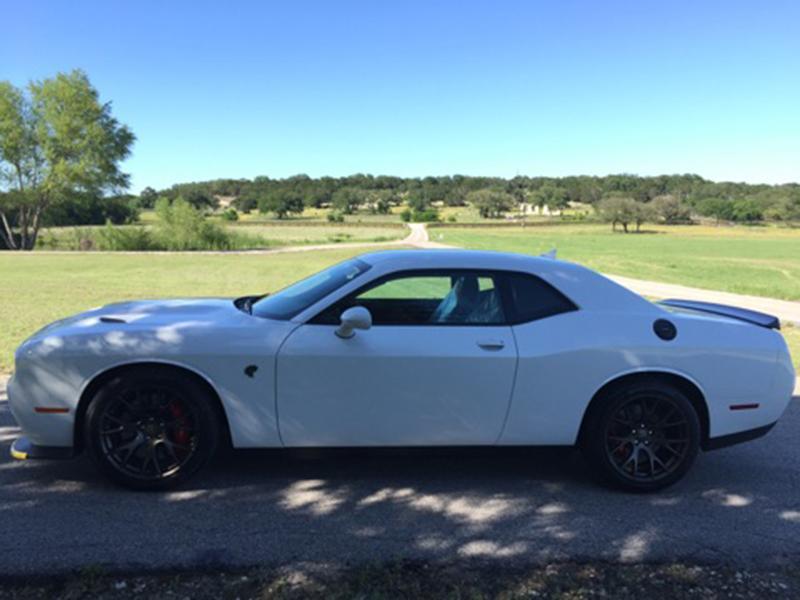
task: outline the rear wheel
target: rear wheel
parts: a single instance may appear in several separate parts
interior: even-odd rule
[[[585,457],[609,482],[624,489],[643,492],[660,490],[674,483],[684,476],[694,462],[700,446],[700,423],[696,412],[690,401],[679,391],[658,381],[633,384],[620,388],[603,398],[589,417],[582,446]]]
[[[219,421],[215,402],[206,389],[190,376],[167,368],[149,367],[124,373],[108,381],[93,398],[87,412],[86,447],[92,459],[102,473],[119,484],[135,489],[162,489],[176,485],[185,480],[206,463],[216,451],[219,441]]]

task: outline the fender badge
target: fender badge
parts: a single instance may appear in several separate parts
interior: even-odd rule
[[[258,366],[254,365],[248,365],[244,370],[245,375],[251,378],[253,378],[255,374],[258,370]]]

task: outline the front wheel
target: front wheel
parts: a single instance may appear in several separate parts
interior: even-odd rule
[[[94,463],[105,476],[126,487],[142,490],[166,489],[184,481],[208,461],[215,452],[219,442],[219,421],[216,417],[215,405],[209,393],[191,377],[169,369],[153,367],[129,372],[113,378],[100,389],[92,400],[86,415],[85,444]]]
[[[609,482],[624,489],[645,492],[663,489],[681,479],[693,464],[700,446],[700,426],[697,414],[690,401],[676,389],[657,381],[627,385],[601,399],[598,406],[589,417],[582,446],[585,458]]]

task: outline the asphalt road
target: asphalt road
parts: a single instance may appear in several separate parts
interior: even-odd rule
[[[96,564],[121,569],[313,563],[349,564],[398,559],[498,561],[507,566],[558,559],[632,561],[679,559],[761,565],[800,559],[800,397],[796,397],[781,422],[766,438],[735,447],[701,455],[687,479],[657,495],[630,495],[598,487],[576,453],[560,450],[333,454],[298,457],[272,451],[233,452],[219,458],[185,489],[168,493],[134,493],[118,489],[100,479],[86,458],[57,462],[16,462],[8,456],[9,445],[18,433],[4,396],[0,396],[0,574],[56,573]]]

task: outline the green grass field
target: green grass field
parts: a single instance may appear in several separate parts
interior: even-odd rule
[[[592,224],[578,224],[519,228],[431,228],[432,240],[464,247],[538,254],[557,248],[559,258],[579,263],[602,272],[641,279],[680,284],[709,289],[794,300],[800,300],[800,229],[781,229],[774,227],[724,227],[678,226],[666,227],[646,226],[647,232],[639,234],[612,233],[608,225]]]

